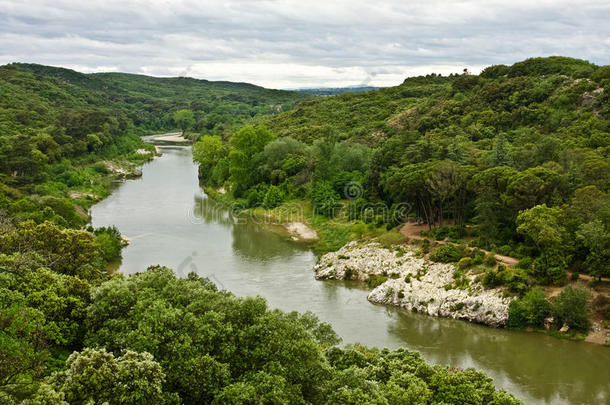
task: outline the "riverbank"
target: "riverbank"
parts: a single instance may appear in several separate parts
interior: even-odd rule
[[[494,328],[463,321],[419,314],[389,305],[374,305],[365,298],[371,291],[364,282],[333,280],[321,282],[312,277],[317,258],[307,246],[266,231],[255,216],[236,221],[230,210],[198,192],[197,167],[192,162],[190,148],[163,148],[164,156],[142,167],[143,178],[122,183],[116,191],[92,210],[94,227],[114,225],[133,240],[124,251],[120,272],[126,275],[143,271],[148,265],[159,264],[173,268],[184,277],[190,272],[210,278],[220,289],[230,291],[240,297],[261,296],[267,299],[270,307],[287,311],[312,312],[333,326],[345,344],[361,343],[370,346],[393,348],[402,347],[419,351],[430,363],[465,369],[471,367],[486,371],[498,386],[514,392],[528,404],[604,403],[596,400],[602,392],[610,392],[607,379],[594,370],[604,370],[610,360],[610,351],[605,347],[502,328]]]
[[[320,259],[314,271],[317,279],[342,280],[355,280],[368,284],[371,289],[367,296],[368,301],[437,317],[451,318],[493,327],[504,327],[508,325],[508,310],[511,300],[519,298],[512,284],[493,286],[483,285],[484,276],[489,273],[499,274],[506,272],[514,274],[507,279],[515,279],[523,270],[514,268],[518,262],[516,258],[482,250],[463,247],[451,242],[431,240],[421,234],[425,227],[412,223],[407,223],[389,231],[384,226],[378,227],[371,223],[365,224],[359,221],[349,221],[342,213],[331,219],[313,214],[310,202],[306,200],[295,200],[287,202],[274,209],[254,208],[244,208],[224,190],[206,189],[206,194],[228,206],[236,207],[240,214],[250,216],[255,223],[268,225],[267,229],[295,242],[307,242]],[[604,323],[593,319],[593,327],[589,334],[562,332],[557,329],[535,331],[564,339],[581,340],[606,346],[610,340],[610,334]],[[453,245],[463,253],[453,263],[435,263],[428,253],[445,245]],[[405,258],[398,260],[392,256],[397,248]],[[544,287],[551,299],[553,287]],[[464,265],[456,263],[460,257],[466,257]]]

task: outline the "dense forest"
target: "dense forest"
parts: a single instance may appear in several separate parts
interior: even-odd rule
[[[152,158],[155,147],[143,143],[137,135],[177,127],[226,137],[231,128],[285,109],[305,96],[293,93],[268,90],[245,84],[217,83],[182,78],[161,79],[121,74],[84,75],[70,70],[34,65],[16,64],[0,67],[0,402],[10,404],[54,404],[303,403],[424,403],[514,404],[521,403],[503,391],[496,390],[491,379],[478,371],[428,365],[416,352],[369,349],[361,346],[338,347],[340,340],[327,324],[320,323],[312,314],[285,313],[269,309],[262,298],[237,298],[194,274],[179,280],[170,269],[154,266],[128,278],[114,273],[108,265],[120,257],[123,244],[117,228],[90,228],[87,208],[108,194],[112,179],[138,175],[135,166]],[[202,139],[220,139],[212,135]]]
[[[565,57],[532,58],[509,66],[490,66],[477,75],[466,72],[446,77],[434,74],[406,79],[400,86],[355,94],[346,94],[304,101],[291,111],[258,120],[259,126],[243,128],[226,142],[219,137],[205,136],[194,148],[195,160],[200,163],[200,175],[207,186],[228,189],[241,206],[270,208],[304,200],[314,213],[308,220],[321,231],[320,251],[335,250],[348,240],[361,237],[364,229],[392,229],[401,222],[387,212],[408,204],[411,219],[428,225],[427,234],[434,239],[446,239],[457,243],[442,247],[435,256],[444,261],[457,261],[466,256],[477,257],[472,249],[485,249],[520,260],[515,269],[491,264],[484,275],[487,286],[505,285],[518,296],[526,294],[533,285],[566,284],[568,270],[576,280],[582,273],[598,279],[610,276],[610,66],[597,66],[585,61]],[[542,302],[541,314],[524,319],[522,308],[513,305],[515,324],[542,327],[542,320],[550,314],[550,303]],[[586,307],[588,297],[578,289],[573,307]],[[603,317],[609,319],[610,307],[602,296],[599,305]],[[331,231],[325,218],[333,218]]]

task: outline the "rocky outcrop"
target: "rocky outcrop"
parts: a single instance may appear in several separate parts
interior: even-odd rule
[[[137,178],[142,176],[142,171],[135,166],[135,164],[127,162],[123,162],[119,165],[118,163],[110,161],[105,161],[104,163],[108,171],[114,175],[119,178],[126,179],[130,179]]]
[[[316,279],[346,279],[368,281],[375,288],[368,294],[368,300],[375,303],[391,305],[430,315],[460,319],[496,327],[504,326],[508,319],[508,309],[510,298],[503,297],[503,289],[484,289],[476,280],[476,275],[463,271],[456,271],[455,265],[436,263],[418,257],[410,247],[385,248],[377,243],[360,244],[356,242],[351,242],[338,251],[324,255],[314,268]]]

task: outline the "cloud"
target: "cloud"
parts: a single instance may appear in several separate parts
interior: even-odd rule
[[[562,55],[586,59],[599,64],[610,64],[610,3],[603,1],[473,1],[330,1],[265,0],[261,1],[170,1],[166,0],[89,2],[62,0],[51,1],[31,0],[27,2],[0,0],[0,63],[19,61],[74,67],[83,71],[113,70],[164,76],[186,75],[213,80],[245,81],[276,88],[311,86],[339,86],[365,83],[384,86],[398,84],[407,76],[418,74],[460,72],[464,67],[476,72],[486,65],[514,62],[533,56]]]

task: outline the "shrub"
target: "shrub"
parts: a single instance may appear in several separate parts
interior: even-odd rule
[[[553,303],[552,308],[553,314],[561,325],[566,324],[570,327],[578,330],[585,331],[589,329],[591,324],[588,316],[588,312],[591,300],[591,293],[583,287],[579,286],[578,287],[566,286]]]
[[[339,202],[340,196],[333,188],[331,184],[327,182],[319,182],[314,184],[312,189],[311,196],[312,202],[317,213],[329,217],[334,217],[339,206]]]
[[[378,275],[372,274],[367,278],[366,283],[369,287],[374,288],[384,283],[387,279],[384,275]]]
[[[245,198],[247,202],[247,205],[249,208],[261,206],[264,202],[265,198],[268,188],[265,184],[259,184],[249,189],[245,194]]]
[[[549,316],[551,312],[551,303],[546,299],[546,294],[543,289],[536,287],[527,292],[521,301],[525,312],[525,316],[528,324],[534,326],[542,326],[545,318]]]
[[[263,203],[266,208],[274,208],[278,206],[283,202],[284,198],[284,194],[280,188],[271,184],[268,189],[264,197]]]
[[[525,309],[521,301],[515,300],[509,304],[509,313],[508,324],[510,327],[519,328],[526,326],[527,322],[527,318],[525,313]]]
[[[430,257],[434,261],[444,263],[456,262],[460,260],[464,255],[464,251],[456,245],[450,244],[444,244],[433,251]]]
[[[465,269],[469,267],[473,264],[473,259],[469,257],[464,257],[460,259],[458,263],[458,268],[463,269]]]
[[[379,242],[384,246],[387,247],[394,245],[401,242],[405,239],[403,235],[401,233],[397,232],[386,232],[378,237]]]
[[[97,228],[94,232],[96,236],[95,241],[99,246],[104,260],[108,262],[112,261],[121,257],[122,241],[120,233],[116,227],[103,227]]]
[[[524,269],[528,269],[531,267],[532,263],[532,258],[530,257],[526,257],[524,258],[519,260],[517,264],[516,263],[516,268]]]
[[[466,235],[466,231],[465,227],[461,226],[451,226],[449,227],[444,227],[432,229],[429,233],[430,236],[437,240],[441,240],[448,239],[454,241],[458,240],[462,238]]]
[[[494,267],[497,263],[497,261],[494,254],[493,253],[489,253],[486,257],[484,261],[485,265],[489,266],[490,267]]]

